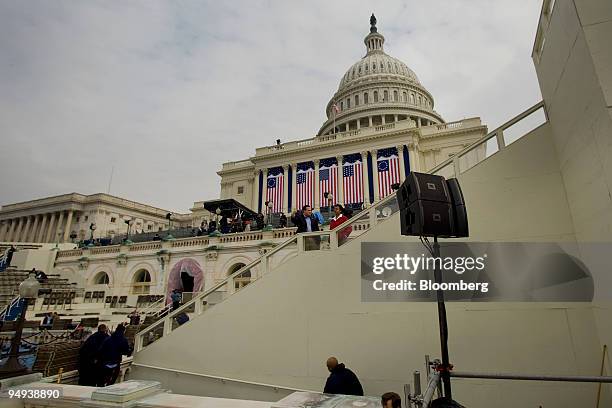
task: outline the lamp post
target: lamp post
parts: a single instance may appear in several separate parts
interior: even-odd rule
[[[127,227],[126,234],[126,238],[124,241],[124,243],[128,245],[132,243],[132,241],[130,241],[129,236],[131,225],[133,224],[133,220],[130,218],[128,219],[124,219],[125,224],[126,222]]]
[[[89,228],[91,232],[90,237],[90,241],[88,245],[88,247],[93,247],[94,245],[93,241],[94,233],[95,229],[96,231],[96,225],[95,223],[91,223],[89,227]]]
[[[57,250],[59,250],[59,243],[64,232],[61,228],[57,233],[57,237],[56,244],[54,249]]]
[[[213,237],[217,237],[222,235],[219,229],[220,227],[220,221],[221,209],[218,207],[215,211],[216,216],[215,220],[215,230],[212,231],[209,235],[209,236]]]
[[[273,206],[273,202],[271,201],[267,201],[265,202],[267,213],[267,224],[264,228],[263,231],[271,231],[273,228],[271,220],[271,214]]]
[[[40,284],[36,278],[34,273],[30,271],[28,278],[19,285],[19,294],[23,302],[21,313],[17,321],[17,326],[11,343],[11,347],[8,358],[4,365],[0,369],[0,378],[8,378],[26,374],[29,370],[19,362],[19,350],[21,342],[23,327],[29,299],[36,299],[40,288]]]

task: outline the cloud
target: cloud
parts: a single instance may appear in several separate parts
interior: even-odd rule
[[[364,55],[363,37],[368,33],[370,12],[377,13],[379,30],[386,38],[386,52],[408,63],[435,98],[437,111],[448,121],[479,115],[491,129],[541,99],[530,56],[540,5],[532,1],[384,1],[288,2],[278,1],[197,2],[78,2],[0,2],[0,121],[2,177],[0,181],[1,200],[4,204],[74,191],[87,194],[106,191],[112,167],[114,170],[111,194],[184,213],[196,201],[219,197],[219,179],[216,173],[222,162],[248,158],[258,146],[314,136],[325,119],[324,109],[346,69]]]

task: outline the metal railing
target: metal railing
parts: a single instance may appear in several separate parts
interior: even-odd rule
[[[511,143],[506,143],[504,132],[513,126],[518,124],[538,111],[542,110],[547,118],[544,102],[541,101],[503,124],[480,139],[468,146],[451,157],[428,171],[428,173],[440,175],[449,178],[456,177],[492,155],[506,148]],[[496,143],[496,145],[490,146],[486,145],[491,141]]]

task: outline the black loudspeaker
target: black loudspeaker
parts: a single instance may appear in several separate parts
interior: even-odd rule
[[[430,201],[450,203],[450,199],[447,185],[445,181],[444,177],[430,174],[411,172],[399,188],[397,196],[398,202],[400,208],[406,208],[415,201],[420,200],[426,200]]]
[[[469,235],[468,220],[466,208],[464,199],[461,188],[456,178],[453,178],[446,181],[451,200],[451,203],[453,208],[454,230],[452,235],[455,237],[468,237]]]
[[[400,222],[402,235],[417,236],[452,236],[454,227],[453,216],[453,206],[449,203],[422,200],[418,200],[411,203],[407,209],[400,209]]]
[[[465,237],[469,236],[467,213],[462,192],[457,179],[446,180],[441,176],[411,172],[396,194],[400,210],[401,235],[422,236],[457,237]]]

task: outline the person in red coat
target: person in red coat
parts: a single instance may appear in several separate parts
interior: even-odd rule
[[[330,224],[331,231],[348,220],[348,217],[345,215],[343,206],[340,204],[334,204],[334,210],[335,216],[331,219]],[[341,245],[345,242],[352,231],[352,226],[347,226],[341,230],[338,234],[338,244]]]

